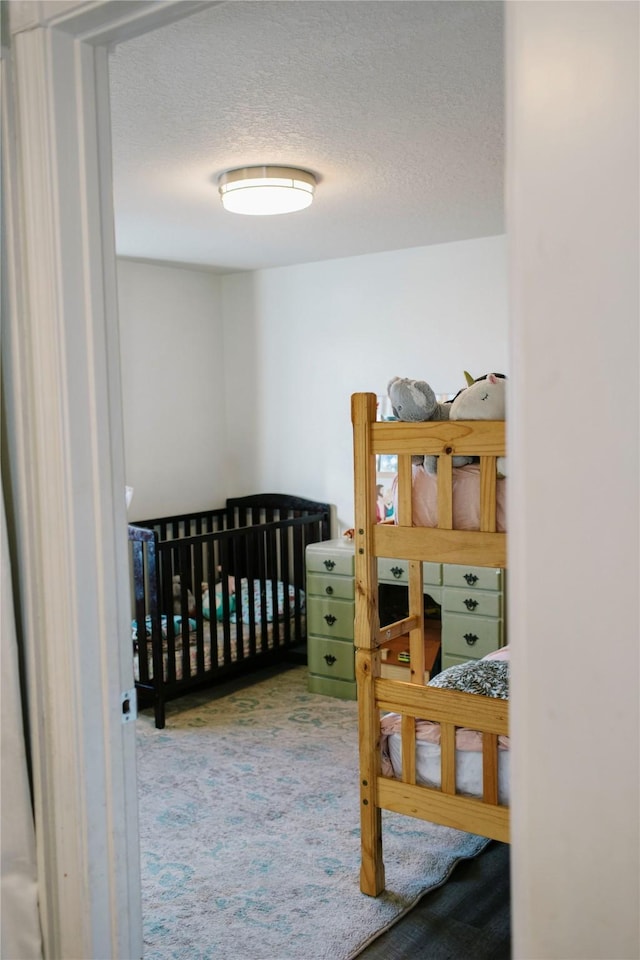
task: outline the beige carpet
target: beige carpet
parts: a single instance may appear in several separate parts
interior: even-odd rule
[[[359,825],[356,704],[306,692],[306,668],[298,667],[273,675],[220,698],[206,693],[171,703],[165,730],[155,730],[150,712],[138,718],[138,758],[145,960],[347,960],[409,909],[428,890],[442,883],[460,859],[475,856],[487,843],[486,839],[392,814],[384,814],[387,893],[374,900],[359,892]]]

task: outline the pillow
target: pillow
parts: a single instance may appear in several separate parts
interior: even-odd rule
[[[249,581],[244,578],[240,581],[242,613],[242,619],[245,624],[250,623],[250,606],[253,605],[255,622],[260,624],[262,617],[262,600],[264,596],[266,619],[269,623],[286,615],[293,616],[296,591],[294,586],[289,584],[287,588],[287,596],[288,602],[285,602],[285,595],[284,582],[276,581],[277,610],[274,610],[272,581],[253,581],[253,597],[249,590]],[[299,590],[301,612],[305,609],[304,592]]]
[[[461,530],[480,530],[480,464],[453,468],[453,528]],[[413,487],[413,526],[436,527],[438,518],[437,476],[428,473],[423,466],[412,467]],[[498,479],[497,484],[496,523],[498,532],[506,531],[506,481]],[[397,475],[393,480],[391,489],[395,512],[397,517]]]
[[[276,591],[277,609],[274,610],[273,595],[273,581],[254,580],[251,594],[248,579],[242,577],[240,581],[240,602],[243,622],[249,625],[251,616],[250,610],[253,608],[254,623],[262,622],[262,604],[264,599],[266,622],[270,623],[286,615],[293,616],[296,592],[295,586],[289,584],[287,588],[287,603],[285,599],[284,582],[276,581]],[[229,598],[228,611],[223,610],[222,584],[218,583],[215,587],[216,619],[221,622],[228,614],[230,622],[236,622],[237,607],[234,578],[229,577]],[[210,620],[210,606],[209,591],[206,584],[203,584],[203,616]],[[305,592],[299,590],[300,610],[304,613],[305,605]]]
[[[483,659],[469,661],[449,667],[429,681],[428,686],[461,691],[461,692],[481,695],[505,700],[509,698],[508,686],[509,680],[509,660],[487,660]]]
[[[509,660],[510,656],[510,647],[508,643],[505,646],[499,649],[488,654],[481,659],[485,660]]]

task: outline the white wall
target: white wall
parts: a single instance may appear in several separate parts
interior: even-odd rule
[[[515,745],[512,774],[514,956],[525,960],[611,958],[630,960],[639,956],[639,717],[638,713],[639,455],[639,296],[638,3],[507,3],[508,97],[508,229],[510,258],[513,400],[510,423],[510,635],[512,646],[512,731]]]
[[[385,395],[387,380],[396,375],[428,380],[437,393],[455,392],[464,385],[464,368],[478,376],[491,370],[508,373],[506,267],[505,236],[220,277],[203,271],[119,259],[118,274],[127,483],[135,489],[128,517],[133,520],[221,505],[227,496],[261,492],[293,493],[335,504],[341,529],[353,524],[352,459],[350,415],[350,394],[361,389]]]
[[[464,386],[463,369],[477,376],[493,370],[508,373],[506,262],[506,239],[499,237],[226,276],[222,278],[222,310],[224,318],[229,467],[232,488],[239,494],[261,491],[294,493],[335,503],[341,529],[353,525],[353,494],[350,395],[357,390],[385,394],[387,381],[395,375],[427,380],[437,393],[453,392]]]
[[[128,517],[131,521],[220,506],[231,493],[227,486],[227,452],[224,419],[223,356],[223,327],[220,309],[220,278],[207,272],[119,259],[118,266],[119,312],[125,446],[126,483],[135,489]]]

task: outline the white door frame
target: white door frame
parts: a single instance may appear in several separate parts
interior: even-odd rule
[[[135,755],[135,710],[123,714],[122,698],[134,685],[131,653],[123,443],[112,188],[108,47],[211,5],[187,0],[138,0],[19,2],[8,3],[10,44],[3,51],[3,149],[7,295],[3,304],[3,359],[13,522],[17,549],[20,615],[25,645],[41,918],[45,958],[134,958],[143,955]]]

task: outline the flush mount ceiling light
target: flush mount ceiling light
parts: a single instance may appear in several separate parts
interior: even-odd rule
[[[306,208],[311,204],[316,184],[316,178],[308,171],[296,168],[277,166],[256,166],[229,170],[221,175],[218,182],[222,204],[226,210],[235,213],[249,215],[273,215],[293,212]]]

